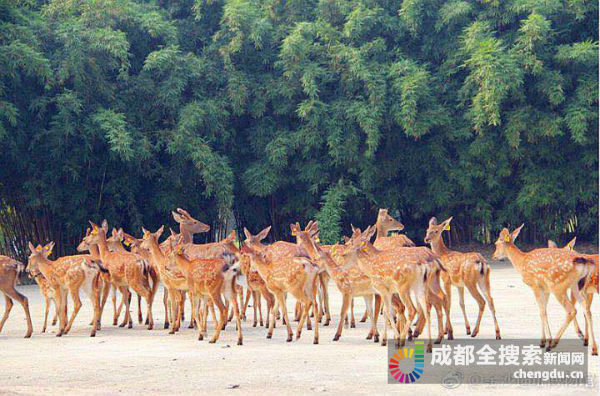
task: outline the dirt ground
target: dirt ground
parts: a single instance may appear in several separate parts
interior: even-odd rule
[[[229,325],[216,345],[196,340],[196,332],[186,328],[176,335],[169,335],[162,327],[163,312],[161,291],[154,306],[154,316],[158,319],[156,329],[151,332],[135,322],[133,330],[111,326],[112,308],[107,303],[102,329],[94,339],[89,337],[89,321],[92,315],[91,305],[87,298],[71,333],[61,338],[55,337],[56,327],[50,327],[48,333],[40,334],[43,317],[43,303],[37,285],[18,287],[29,298],[34,325],[34,334],[30,340],[22,338],[26,327],[23,311],[17,304],[0,336],[0,395],[120,395],[130,394],[159,395],[201,394],[212,395],[294,395],[306,394],[329,395],[412,395],[416,393],[431,395],[464,394],[474,395],[507,394],[583,395],[598,394],[598,357],[589,357],[594,386],[549,387],[492,385],[462,385],[455,389],[447,389],[440,385],[415,384],[411,386],[387,385],[386,348],[364,339],[368,331],[368,323],[358,323],[355,329],[345,328],[340,342],[332,342],[339,315],[341,296],[332,283],[331,307],[334,314],[332,326],[321,328],[321,344],[312,345],[312,332],[304,330],[301,340],[286,344],[284,327],[278,326],[271,341],[265,338],[265,328],[251,328],[252,309],[248,309],[249,319],[243,324],[244,346],[236,346],[234,326]],[[538,338],[540,333],[540,320],[533,295],[510,264],[492,262],[492,289],[503,338]],[[454,290],[452,304],[452,318],[456,337],[465,337],[464,322]],[[552,296],[548,311],[550,324],[554,335],[564,318],[564,312]],[[479,338],[494,338],[494,328],[490,313],[486,308]],[[466,305],[473,326],[477,310],[474,300],[466,293]],[[362,315],[364,303],[356,299],[356,316]],[[594,316],[599,319],[598,298],[594,302]],[[568,337],[576,337],[572,327],[564,334]],[[600,334],[596,320],[596,335]],[[580,324],[584,320],[579,312]]]

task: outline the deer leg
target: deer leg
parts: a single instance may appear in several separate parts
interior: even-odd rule
[[[132,294],[127,286],[122,286],[121,285],[120,290],[123,296],[122,300],[124,303],[125,313],[125,317],[123,321],[119,326],[119,327],[123,327],[128,326],[128,328],[132,328],[132,321],[130,313],[130,303]]]
[[[276,314],[279,308],[279,302],[277,298],[274,298],[274,302],[271,306],[271,315],[269,327],[266,338],[271,339],[272,338],[273,330],[275,326],[275,323],[277,314]]]
[[[122,294],[122,297],[121,302],[117,310],[116,299],[117,287],[114,285],[112,285],[113,295],[112,293],[113,314],[113,326],[119,325],[118,324],[118,319],[120,315],[121,309],[123,305],[123,300],[124,296]]]
[[[593,299],[593,293],[587,293],[587,295],[583,297],[582,301],[583,301],[585,311],[584,312],[586,320],[586,329],[585,340],[588,341],[591,337],[592,347],[592,355],[597,356],[598,354],[598,349],[595,336],[594,334],[594,330],[591,311],[591,307]]]
[[[51,324],[53,326],[55,326],[58,320],[59,311],[58,310],[58,304],[55,298],[53,297],[52,296],[52,301],[55,309],[54,310],[54,315]]]
[[[291,326],[288,315],[288,313],[283,294],[281,293],[282,294],[277,294],[276,297],[278,300],[281,307],[282,312],[284,319],[286,323],[287,331],[288,333],[287,342],[291,342],[293,339],[293,335],[292,337],[293,332]],[[317,322],[317,318],[315,316],[315,322]],[[315,311],[317,315],[319,313]]]
[[[299,321],[302,314],[302,310],[303,310],[301,303],[298,299],[296,302],[294,314],[295,319],[293,320],[295,321]],[[313,314],[314,316],[314,312],[313,310]]]
[[[41,333],[45,333],[46,332],[47,324],[47,320],[49,312],[49,303],[50,305],[49,297],[45,295],[44,296],[44,303],[45,307],[44,320],[42,329]]]
[[[169,322],[170,324],[169,317],[169,304],[168,300],[169,300],[167,288],[163,288],[163,298],[164,314],[165,314],[164,321],[164,329],[170,328],[169,327]]]
[[[478,317],[476,322],[475,327],[471,334],[471,337],[475,337],[478,334],[483,314],[485,307],[485,301],[477,289],[476,283],[466,283],[467,288],[470,293],[476,301],[479,307]]]
[[[319,312],[319,308],[317,298],[317,292],[318,284],[315,279],[312,290],[312,303],[316,311]],[[319,322],[315,320],[314,336],[313,343],[314,344],[318,344],[319,342]]]
[[[192,307],[196,306],[197,308],[191,312],[194,316],[195,320],[198,325],[198,341],[202,341],[204,337],[203,328],[203,322],[202,318],[203,314],[203,310],[200,306],[200,304],[203,304],[204,299],[199,295],[194,294],[190,293],[190,300],[192,304]]]
[[[100,310],[101,302],[101,295],[102,279],[97,274],[97,278],[94,281],[91,288],[91,292],[89,296],[90,300],[91,300],[94,312],[94,315],[90,337],[95,337],[96,333],[99,328],[101,309]]]
[[[245,322],[247,320],[246,315],[247,307],[248,307],[251,295],[254,297],[253,294],[254,292],[250,290],[250,288],[249,287],[246,291],[246,296],[245,300],[242,305],[241,303],[242,310],[241,315],[242,313],[242,318]],[[255,304],[256,306],[256,302],[254,299],[253,304],[254,312],[256,318],[256,309]],[[254,326],[252,327],[256,327],[256,322],[254,322]]]
[[[344,321],[347,317],[347,313],[349,306],[349,305],[353,299],[349,293],[344,293],[343,296],[342,306],[341,308],[340,317],[337,330],[333,339],[333,341],[338,341],[341,336],[343,327]]]
[[[490,271],[488,268],[485,276],[479,279],[478,283],[484,297],[488,304],[493,317],[495,327],[496,339],[501,339],[500,331],[499,326],[496,315],[494,302],[491,294],[491,290],[489,276]]]
[[[354,298],[352,298],[351,301],[349,311],[350,309],[350,321],[352,321],[354,317]],[[348,316],[345,317],[344,324],[347,328],[349,324]]]
[[[471,334],[471,330],[466,311],[465,307],[464,298],[464,287],[457,287],[458,291],[459,299],[459,304],[461,308],[465,322],[466,334],[469,335]]]
[[[449,276],[442,274],[444,294],[445,294],[444,303],[444,308],[446,315],[446,322],[445,331],[447,335],[447,340],[453,340],[453,330],[450,318],[451,298],[451,282]]]
[[[67,323],[67,292],[61,288],[55,289],[55,295],[59,296],[58,297],[59,305],[59,330],[55,336],[60,337],[65,334],[65,330]]]
[[[199,308],[197,304],[196,303],[195,297],[192,291],[188,291],[191,308],[191,314],[190,321],[188,326],[189,330],[195,328],[195,321],[198,314],[197,311]]]
[[[547,315],[546,308],[548,300],[548,294],[542,290],[537,288],[532,288],[536,298],[536,301],[538,305],[542,328],[541,331],[541,336],[540,347],[544,349],[546,342],[546,329],[548,329],[548,337],[551,341],[551,336],[549,328],[547,324]]]
[[[325,273],[321,273],[323,274],[318,275],[321,286],[323,297],[323,306],[325,313],[325,321],[324,326],[329,326],[331,319],[329,300],[328,286],[329,276]],[[354,328],[355,326],[354,318],[351,322],[351,327]]]
[[[13,306],[13,302],[11,298],[6,294],[4,294],[5,300],[5,311],[1,321],[0,322],[0,330],[1,332],[4,325],[8,318]]]
[[[254,316],[253,317],[253,327],[257,327],[258,323],[257,309],[261,310],[258,307],[258,300],[257,296],[258,292],[252,291],[251,292],[249,288],[247,293],[249,293],[252,295],[253,303],[252,302]],[[248,295],[246,301],[246,306],[244,307],[244,311],[245,311],[248,301]],[[262,325],[262,315],[261,313],[260,323],[261,321],[261,327]]]
[[[366,322],[366,321],[369,316],[369,314],[366,308],[365,311],[363,314],[362,319],[361,317],[360,322]],[[371,312],[371,319],[374,315],[374,312]]]
[[[575,331],[579,338],[584,339],[585,339],[584,335],[579,326],[578,321],[576,316],[574,319],[573,317],[573,324]],[[574,306],[577,300],[575,296],[575,293],[572,289],[570,292],[570,301]],[[586,325],[586,331],[587,329],[587,323]]]
[[[219,322],[215,328],[215,332],[209,343],[216,343],[219,337],[221,331],[224,327],[227,320],[227,312],[226,307],[221,300],[219,293],[218,292],[210,296],[214,304],[217,305],[220,314],[219,317]]]
[[[572,320],[576,315],[576,311],[573,305],[567,297],[565,290],[553,292],[555,296],[559,302],[564,308],[566,312],[566,317],[564,322],[555,337],[553,341],[550,341],[550,345],[546,348],[548,350],[557,346],[561,337]]]
[[[236,297],[235,295],[232,299],[233,310],[234,310],[236,320],[237,332],[238,342],[237,340],[237,345],[243,345],[243,338],[241,322],[241,314],[239,309],[238,302]],[[242,293],[242,299],[243,297],[243,291]]]
[[[64,334],[68,334],[71,328],[75,318],[77,315],[82,305],[79,295],[79,288],[78,286],[74,286],[69,289],[71,297],[73,300],[74,305],[74,309],[72,313],[66,328],[64,332]]]

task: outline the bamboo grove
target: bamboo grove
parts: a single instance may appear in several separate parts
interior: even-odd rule
[[[276,240],[288,237],[286,227],[292,221],[318,219],[324,243],[338,241],[351,219],[358,227],[372,223],[375,208],[386,207],[420,238],[428,218],[454,214],[453,240],[489,242],[501,227],[524,219],[528,225],[525,240],[565,239],[576,232],[580,238],[598,238],[598,2],[581,0],[403,0],[0,0],[0,247],[17,258],[26,255],[26,240],[56,240],[58,253],[72,252],[84,231],[81,226],[88,219],[106,218],[129,229],[156,228],[173,207],[181,206],[212,222],[213,229],[225,229],[227,222],[257,230],[273,223],[272,237]]]

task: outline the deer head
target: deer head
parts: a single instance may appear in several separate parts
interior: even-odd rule
[[[186,211],[180,208],[177,208],[177,212],[173,211],[172,215],[175,221],[180,224],[180,231],[190,233],[188,234],[204,233],[210,231],[210,226],[201,222],[193,217]]]
[[[575,251],[575,249],[574,249],[577,237],[575,237],[565,245],[562,249],[570,251]],[[548,240],[548,248],[558,248],[557,244],[553,241],[552,240]]]
[[[428,228],[425,235],[424,242],[430,244],[435,243],[441,239],[443,231],[450,231],[450,223],[453,218],[454,217],[450,217],[440,224],[438,224],[436,217],[432,217],[429,222]]]
[[[400,231],[405,228],[403,224],[396,220],[389,214],[387,209],[379,209],[376,223],[377,227],[384,235],[377,235],[383,237],[387,236],[387,233],[391,231]]]
[[[257,234],[256,235],[252,235],[247,228],[244,228],[244,233],[246,237],[244,244],[249,247],[257,248],[261,248],[261,250],[264,245],[260,242],[265,239],[269,232],[272,226],[268,226]]]
[[[36,247],[29,241],[28,246],[30,250],[30,255],[28,259],[28,264],[26,269],[31,274],[35,276],[40,272],[39,267],[40,261],[46,261],[51,253],[55,245],[54,242],[50,242],[44,246],[39,245],[39,243]]]
[[[523,224],[511,232],[507,228],[503,228],[499,235],[499,237],[495,243],[495,250],[492,256],[494,260],[498,260],[503,259],[508,257],[507,252],[507,248],[514,245],[514,241],[515,241],[524,225]]]
[[[164,226],[161,226],[157,231],[153,233],[149,231],[142,227],[143,235],[141,243],[139,245],[140,247],[149,251],[151,250],[151,248],[152,244],[156,244],[158,247],[158,241],[164,230]]]

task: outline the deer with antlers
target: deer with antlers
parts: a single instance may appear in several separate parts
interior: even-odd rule
[[[127,323],[128,328],[132,328],[132,322],[129,308],[131,294],[129,287],[142,296],[146,302],[148,315],[149,319],[147,329],[150,330],[154,328],[154,323],[152,313],[152,307],[154,296],[156,289],[150,284],[152,268],[147,262],[131,252],[111,252],[108,247],[107,240],[108,223],[104,220],[101,227],[90,221],[92,229],[89,235],[83,238],[88,246],[97,246],[102,263],[108,270],[110,274],[112,283],[116,285],[122,293],[125,304],[126,311],[124,320],[119,327],[124,327]]]
[[[41,293],[44,299],[45,312],[43,325],[41,333],[45,333],[47,328],[47,323],[50,306],[51,302],[53,302],[55,307],[55,313],[51,323],[52,326],[56,325],[58,318],[58,306],[54,298],[54,293],[47,279],[39,272],[34,275],[30,273],[29,276],[31,278],[38,284]]]
[[[598,293],[599,281],[599,263],[598,254],[592,255],[582,254],[583,257],[589,260],[587,264],[593,268],[588,268],[588,274],[583,282],[583,285],[578,285],[580,292],[583,296],[582,301],[582,305],[585,311],[589,311],[589,315],[585,316],[585,336],[581,331],[575,315],[573,319],[573,323],[576,331],[580,338],[584,339],[584,346],[588,346],[590,335],[592,340],[592,355],[598,355],[597,345],[593,330],[593,323],[587,321],[587,317],[592,317],[591,312],[591,307],[594,295]],[[575,247],[576,237],[575,237],[561,249],[576,252]],[[571,290],[570,302],[574,305],[577,300],[576,294]],[[555,242],[548,240],[548,248],[558,248]]]
[[[35,247],[29,242],[29,248],[31,253],[28,261],[27,270],[34,275],[41,272],[48,281],[53,291],[54,297],[58,306],[59,326],[58,337],[68,333],[82,305],[79,295],[80,288],[88,295],[93,304],[94,312],[90,336],[95,337],[100,317],[100,291],[101,285],[100,272],[107,271],[96,261],[92,260],[89,255],[64,256],[52,261],[47,258],[52,252],[55,242],[51,242],[44,246],[39,245]],[[71,296],[74,303],[74,309],[67,324],[67,293]]]
[[[493,257],[496,260],[507,258],[521,275],[524,283],[532,289],[536,298],[542,323],[542,328],[540,346],[545,347],[548,340],[547,351],[556,346],[564,332],[577,313],[567,295],[567,290],[571,288],[579,302],[583,301],[579,286],[583,287],[586,278],[589,274],[593,266],[591,260],[579,254],[568,250],[548,248],[536,249],[529,252],[522,252],[514,243],[524,225],[511,232],[506,228],[502,230],[496,242]],[[548,322],[546,310],[549,294],[553,294],[566,311],[566,318],[553,340],[552,338]],[[587,320],[591,323],[591,315],[587,309],[585,315]]]
[[[3,293],[5,298],[5,311],[0,323],[0,333],[8,318],[13,306],[13,300],[15,300],[22,305],[26,316],[28,328],[25,335],[25,339],[31,337],[33,330],[28,301],[27,297],[17,291],[15,286],[19,275],[24,269],[24,265],[18,261],[6,256],[0,255],[0,289]]]
[[[175,263],[183,273],[187,281],[192,305],[192,311],[199,326],[198,341],[203,339],[205,321],[201,320],[199,312],[199,306],[200,298],[207,296],[219,311],[219,321],[216,325],[214,334],[209,342],[214,343],[219,339],[220,331],[224,328],[227,318],[227,312],[226,307],[221,298],[222,293],[233,306],[236,318],[238,345],[243,345],[240,312],[234,287],[235,283],[235,277],[240,273],[238,258],[232,252],[224,252],[220,259],[188,259],[184,251],[189,244],[184,244],[182,238],[175,241],[171,254]]]
[[[444,231],[450,230],[451,217],[438,225],[437,218],[431,217],[424,241],[429,244],[434,252],[439,255],[446,270],[442,275],[446,297],[445,306],[447,314],[446,329],[449,339],[453,339],[453,329],[450,321],[451,287],[457,287],[459,296],[459,302],[465,322],[466,333],[474,337],[478,334],[485,306],[486,300],[492,314],[495,327],[496,339],[501,339],[499,326],[496,316],[494,302],[491,295],[490,276],[491,269],[482,255],[476,252],[469,252],[465,253],[452,250],[446,247],[442,235]],[[470,327],[464,304],[464,290],[465,286],[476,301],[479,307],[478,317],[472,333]]]

